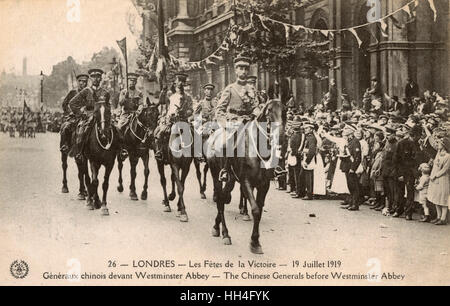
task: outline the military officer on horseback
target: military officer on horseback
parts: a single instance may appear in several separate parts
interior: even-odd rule
[[[123,89],[120,94],[119,99],[119,105],[121,108],[121,112],[117,126],[123,137],[129,124],[131,118],[135,112],[142,109],[143,105],[143,93],[136,88],[137,80],[139,75],[135,73],[128,73],[129,89]]]
[[[230,124],[238,126],[246,123],[254,119],[260,114],[261,110],[257,99],[253,87],[247,83],[251,60],[248,57],[240,56],[234,60],[235,67],[235,71],[237,78],[236,82],[229,85],[224,89],[218,102],[215,115],[216,119],[222,128],[216,131],[211,139],[217,140],[222,139],[222,147],[226,145],[227,137],[226,127],[230,125]],[[228,181],[228,172],[225,166],[220,175],[220,180],[224,181]],[[233,128],[231,133],[235,133]]]
[[[90,69],[88,73],[92,81],[92,86],[84,88],[69,101],[69,108],[78,119],[76,143],[72,154],[77,158],[81,157],[83,152],[83,145],[94,121],[94,108],[96,103],[102,101],[106,102],[106,106],[110,108],[110,93],[101,86],[102,75],[105,73],[100,69]],[[122,158],[127,157],[127,152],[122,149],[121,154]]]
[[[187,75],[182,73],[177,73],[175,76],[175,80],[170,97],[160,98],[160,104],[167,104],[166,100],[168,99],[168,107],[166,115],[160,118],[159,124],[154,133],[155,139],[155,158],[159,160],[163,160],[163,148],[166,144],[173,123],[177,121],[183,122],[187,122],[192,118],[193,110],[193,100],[189,95],[185,93],[184,88],[187,79]]]
[[[76,116],[70,111],[69,104],[70,100],[74,97],[86,87],[88,83],[89,75],[85,74],[80,74],[76,76],[78,87],[79,88],[70,90],[62,102],[62,106],[64,115],[64,121],[61,127],[61,132],[60,130],[61,138],[60,151],[64,153],[68,153],[70,149],[71,136],[74,129],[76,128],[77,120]]]
[[[204,92],[204,98],[198,102],[194,110],[194,115],[202,115],[202,119],[205,121],[212,121],[214,117],[215,112],[215,108],[217,104],[217,100],[213,97],[213,92],[215,88],[215,85],[208,83],[203,86]]]

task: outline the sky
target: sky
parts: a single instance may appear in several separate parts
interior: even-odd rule
[[[127,37],[128,50],[136,48],[136,37],[130,32],[127,19],[131,15],[135,21],[137,29],[141,28],[140,23],[140,18],[130,0],[0,0],[0,71],[10,72],[14,68],[16,74],[22,74],[22,59],[27,56],[28,75],[38,75],[42,69],[45,75],[50,75],[53,65],[71,56],[79,63],[85,60],[90,60],[93,53],[101,50],[105,46],[119,50],[115,41]],[[77,12],[79,12],[79,23],[77,19]],[[79,3],[79,10],[77,10],[77,3]]]

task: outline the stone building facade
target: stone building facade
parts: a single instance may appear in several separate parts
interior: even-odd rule
[[[405,12],[400,12],[394,16],[402,26],[396,27],[393,20],[388,20],[388,38],[381,35],[379,24],[375,24],[356,30],[363,42],[360,48],[353,34],[346,32],[336,35],[332,43],[336,51],[331,70],[321,72],[336,80],[339,94],[345,90],[353,100],[360,101],[366,88],[370,86],[370,77],[377,77],[384,93],[403,97],[406,80],[409,76],[418,83],[421,92],[430,89],[447,96],[448,92],[449,39],[448,34],[448,17],[450,4],[449,0],[434,0],[437,11],[437,20],[434,22],[434,15],[427,0],[419,0],[415,20],[410,20]],[[219,47],[234,15],[232,8],[233,0],[164,0],[164,4],[170,52],[178,58],[195,62],[206,57]],[[316,0],[290,13],[291,23],[319,29],[339,29],[367,23],[367,13],[370,9],[367,0]],[[218,65],[209,66],[205,69],[194,70],[189,72],[192,95],[196,96],[201,94],[201,85],[207,82],[215,83],[219,90],[234,80],[232,58],[228,57]],[[328,80],[320,81],[298,78],[288,79],[289,85],[297,100],[309,105],[319,103],[324,93],[328,91]],[[255,63],[252,67],[252,73],[258,76],[259,87],[268,89],[275,81],[275,75],[264,71]],[[410,0],[381,0],[381,16],[384,16],[410,2]],[[151,33],[151,23],[145,17],[144,22],[144,32]],[[237,23],[243,25],[246,21],[239,17]],[[237,4],[247,0],[236,0]]]

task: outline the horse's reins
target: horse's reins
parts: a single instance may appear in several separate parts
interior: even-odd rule
[[[130,130],[135,137],[143,143],[145,143],[151,133],[150,134],[151,129],[142,124],[139,119],[138,116],[134,116],[130,125]],[[144,129],[145,132],[143,138],[140,138],[133,129],[133,125],[132,124],[135,120],[139,126]]]
[[[114,133],[110,127],[111,134],[111,138],[107,145],[105,146],[102,144],[99,138],[98,133],[98,124],[96,121],[95,124],[96,138],[98,143],[104,150],[108,150],[110,149],[114,139]],[[100,102],[96,102],[96,104],[105,104],[105,102],[103,101],[98,101]],[[101,123],[105,123],[107,121],[103,118],[101,121]]]

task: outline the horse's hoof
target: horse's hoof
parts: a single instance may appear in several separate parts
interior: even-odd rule
[[[123,186],[118,186],[117,189],[118,192],[121,193],[125,190],[124,189]]]
[[[173,201],[175,199],[176,195],[175,193],[171,193],[168,198],[170,200],[168,201]]]
[[[97,199],[97,201],[96,199],[94,203],[95,209],[100,209],[102,206],[102,202],[101,204],[100,200]]]
[[[141,195],[141,200],[145,201],[146,199],[147,201],[147,193],[145,192],[144,194],[144,191]]]
[[[201,199],[206,199],[206,195],[203,193],[201,193]]]
[[[250,250],[253,254],[257,254],[259,255],[264,254],[262,250],[262,248],[260,244],[259,243],[256,245],[252,243],[250,243]]]
[[[184,214],[180,215],[180,222],[188,222],[188,218],[187,214]]]
[[[244,214],[243,218],[244,219],[242,220],[247,222],[252,220],[248,214]]]
[[[167,212],[167,213],[171,212],[171,209],[169,205],[165,205],[163,212]]]
[[[107,207],[103,206],[101,209],[101,212],[102,216],[109,216],[109,211]]]
[[[176,216],[178,219],[181,215],[181,213],[178,209],[176,212]]]
[[[88,210],[94,210],[95,208],[93,204],[92,203],[88,203],[86,207],[87,207]]]
[[[217,229],[213,227],[212,232],[211,232],[213,237],[220,237],[220,234],[219,229]]]
[[[87,199],[86,198],[84,194],[85,193],[79,193],[77,196],[77,200],[83,201]]]
[[[130,199],[133,201],[138,201],[139,200],[136,193],[130,193]]]
[[[230,237],[224,237],[223,240],[224,245],[230,245],[232,244],[231,239]]]
[[[64,186],[62,187],[62,191],[60,192],[65,193],[69,193],[68,187]]]

